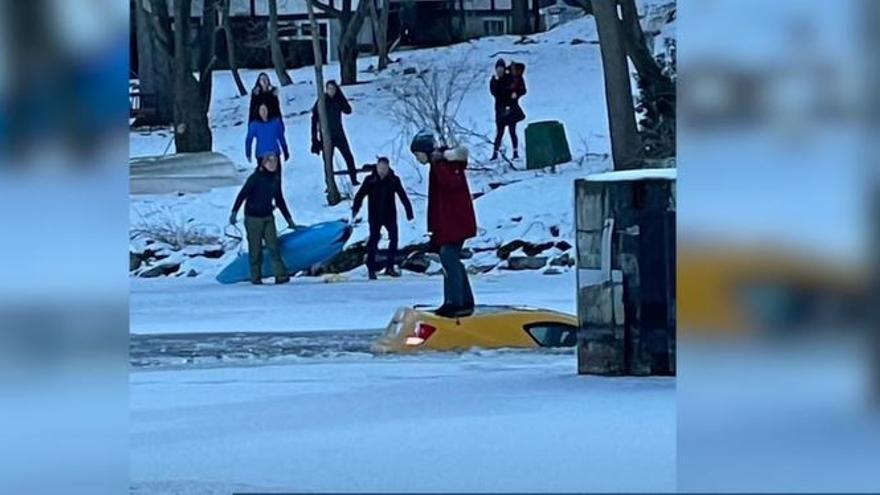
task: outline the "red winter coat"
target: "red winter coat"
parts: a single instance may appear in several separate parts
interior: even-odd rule
[[[432,244],[441,245],[461,242],[476,235],[476,222],[473,204],[465,173],[468,156],[467,149],[461,147],[453,149],[445,150],[440,158],[431,158],[428,194],[428,230],[432,235]]]

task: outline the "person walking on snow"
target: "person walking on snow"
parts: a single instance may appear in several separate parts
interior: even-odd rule
[[[355,163],[342,123],[342,114],[348,115],[352,113],[352,109],[347,99],[335,81],[330,79],[325,86],[325,112],[328,123],[331,154],[338,149],[345,161],[352,185],[360,185],[357,179]],[[320,135],[320,130],[318,110],[318,100],[312,108],[311,127],[311,152],[318,155],[323,152],[322,140],[326,137]]]
[[[465,268],[460,259],[464,241],[476,235],[476,221],[473,204],[465,172],[468,159],[468,151],[465,147],[447,148],[436,148],[432,133],[423,130],[413,138],[410,148],[419,163],[430,165],[428,192],[428,228],[432,244],[439,247],[441,262],[444,272],[444,302],[436,311],[437,315],[448,317],[466,316],[472,314],[474,307],[474,298]]]
[[[270,83],[269,77],[265,72],[261,72],[258,77],[254,87],[251,92],[251,97],[249,111],[248,123],[261,120],[259,109],[260,105],[266,105],[268,109],[268,119],[271,120],[277,118],[283,122],[278,95],[278,88],[274,86]]]
[[[407,220],[412,221],[414,217],[412,206],[399,178],[390,167],[388,157],[381,157],[377,159],[376,169],[364,181],[354,198],[352,210],[352,218],[356,218],[365,197],[369,200],[368,213],[370,231],[367,247],[367,265],[370,279],[376,280],[376,264],[375,260],[382,227],[389,234],[388,255],[385,274],[394,277],[399,277],[400,273],[395,270],[394,265],[398,242],[397,211],[396,199],[398,196],[405,209]]]
[[[236,198],[229,219],[229,224],[236,225],[238,209],[245,203],[245,225],[250,265],[250,279],[253,284],[262,284],[263,244],[268,249],[270,264],[277,285],[289,282],[289,276],[280,254],[280,246],[273,213],[275,206],[279,209],[287,222],[289,228],[294,229],[295,225],[282,193],[280,174],[278,174],[278,159],[276,154],[269,154],[261,158],[259,168],[249,176]]]
[[[495,72],[490,80],[489,88],[494,100],[496,132],[491,160],[496,160],[505,130],[508,130],[513,150],[513,158],[518,160],[518,137],[516,133],[516,124],[526,118],[518,100],[527,92],[523,76],[524,64],[514,63],[508,68],[504,60],[500,58],[495,65]]]
[[[284,127],[279,118],[270,119],[268,106],[262,103],[259,107],[259,112],[260,120],[249,123],[245,146],[245,154],[249,163],[251,159],[254,140],[256,143],[256,157],[259,163],[260,159],[269,155],[275,155],[276,159],[283,152],[285,162],[290,159],[289,152],[284,133]]]

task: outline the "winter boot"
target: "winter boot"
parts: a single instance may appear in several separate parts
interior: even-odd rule
[[[401,273],[398,271],[393,267],[388,267],[384,272],[387,276],[396,278],[401,277]]]
[[[263,284],[262,280],[258,279],[252,279],[251,282],[254,285],[261,285]]]
[[[276,285],[289,283],[290,281],[290,277],[288,276],[284,276],[286,277],[276,277],[275,279],[275,283]]]
[[[492,155],[491,156],[490,161],[496,161],[498,158],[498,150],[494,150]]]
[[[454,317],[455,307],[447,303],[445,303],[438,308],[433,311],[438,316],[449,318]]]
[[[519,159],[518,149],[514,149],[513,152],[513,158],[514,160]]]
[[[368,273],[368,278],[371,280],[376,280],[377,278],[376,272],[372,270],[369,270]]]

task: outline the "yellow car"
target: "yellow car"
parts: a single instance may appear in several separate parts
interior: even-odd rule
[[[578,322],[575,316],[550,310],[515,306],[478,305],[472,315],[459,318],[449,318],[438,316],[425,306],[405,307],[398,309],[385,331],[372,346],[373,352],[410,352],[422,350],[448,351],[475,348],[526,348],[549,347],[572,347],[576,345]]]

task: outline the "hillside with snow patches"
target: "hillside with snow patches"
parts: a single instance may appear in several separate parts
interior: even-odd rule
[[[494,271],[508,269],[507,262],[499,258],[498,248],[517,240],[550,246],[539,253],[549,261],[557,259],[555,270],[569,270],[561,257],[567,252],[573,255],[573,180],[611,167],[601,60],[593,17],[583,17],[524,40],[517,36],[489,37],[449,46],[392,53],[392,64],[382,73],[374,73],[375,57],[359,58],[359,84],[342,88],[355,111],[343,121],[358,165],[375,162],[377,155],[389,156],[413,203],[416,219],[409,223],[400,215],[400,247],[426,242],[426,169],[416,163],[408,151],[408,139],[391,113],[394,100],[390,89],[419,70],[456,71],[464,64],[484,73],[463,99],[457,119],[488,138],[486,142],[472,141],[469,180],[475,200],[479,235],[466,244],[475,254],[464,263],[475,271]],[[505,161],[488,161],[494,129],[493,102],[487,87],[494,62],[498,57],[525,63],[528,93],[521,102],[528,119],[519,126],[520,153],[524,158],[525,126],[530,122],[553,120],[563,121],[573,160],[550,170],[526,171],[524,160],[514,161],[515,170]],[[292,159],[283,165],[284,193],[297,224],[308,224],[350,217],[351,199],[329,208],[326,203],[321,158],[310,153],[310,111],[316,97],[311,66],[289,71],[295,84],[280,89],[280,98]],[[142,196],[131,196],[130,219],[133,228],[163,219],[194,225],[221,238],[238,187],[225,187],[202,193]],[[234,243],[194,245],[178,251],[142,235],[131,239],[131,253],[149,253],[132,275],[141,275],[160,266],[180,266],[167,271],[173,276],[212,277],[239,253]],[[244,146],[249,97],[238,97],[230,72],[216,71],[210,113],[215,150],[230,157],[243,174],[254,166],[245,161]],[[674,37],[674,3],[659,0],[639,2],[646,32],[659,33],[654,39],[654,52],[662,52],[666,39]],[[174,153],[172,131],[138,129],[130,133],[130,153],[132,157]],[[358,223],[348,245],[367,240],[368,227],[365,221]],[[354,193],[343,175],[336,180],[344,197]],[[241,71],[246,85],[251,88],[259,71]],[[338,79],[338,65],[325,66],[325,79]],[[345,277],[365,277],[365,266],[346,273]],[[336,170],[345,169],[337,152]],[[509,141],[506,136],[503,149],[509,157]]]

